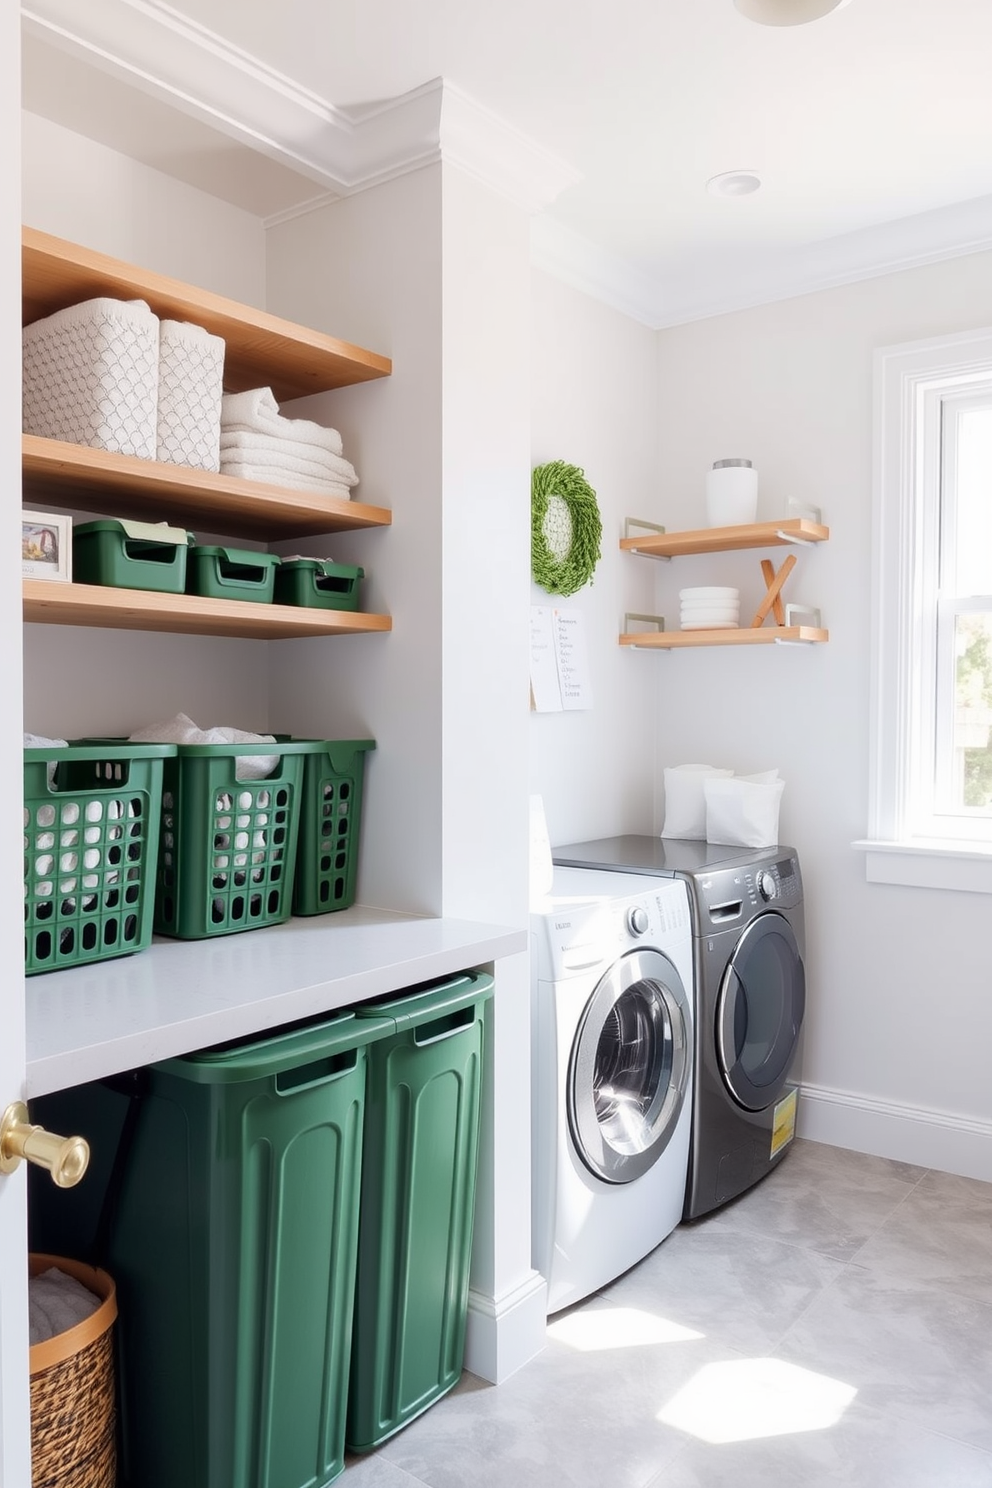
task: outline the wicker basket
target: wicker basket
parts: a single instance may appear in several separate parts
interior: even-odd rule
[[[103,1299],[96,1312],[74,1327],[30,1348],[30,1400],[32,1488],[113,1488],[116,1483],[116,1432],[113,1327],[117,1314],[115,1283],[106,1272],[79,1262],[37,1253],[30,1256],[30,1275],[37,1275],[54,1266],[78,1280]]]

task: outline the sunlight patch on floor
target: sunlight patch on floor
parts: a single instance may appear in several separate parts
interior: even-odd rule
[[[565,1315],[549,1323],[547,1331],[549,1336],[577,1350],[585,1352],[662,1344],[700,1339],[705,1335],[640,1309],[595,1307]]]
[[[711,1364],[703,1367],[669,1402],[658,1415],[658,1420],[712,1444],[721,1444],[825,1429],[838,1421],[857,1393],[857,1389],[843,1382],[779,1360],[758,1358]]]

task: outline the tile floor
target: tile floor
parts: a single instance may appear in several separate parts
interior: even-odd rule
[[[498,1388],[467,1374],[452,1393],[374,1453],[347,1461],[343,1488],[732,1488],[992,1488],[992,1185],[800,1140],[784,1162],[757,1188],[708,1217],[677,1229],[655,1252],[604,1291],[551,1321],[546,1350]]]

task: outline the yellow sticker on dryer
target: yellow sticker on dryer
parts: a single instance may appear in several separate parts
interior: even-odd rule
[[[798,1091],[794,1087],[785,1098],[776,1104],[773,1111],[773,1127],[771,1136],[770,1157],[773,1157],[787,1145],[795,1137]]]

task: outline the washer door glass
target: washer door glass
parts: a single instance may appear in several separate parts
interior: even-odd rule
[[[783,1090],[800,1036],[805,1009],[805,971],[793,928],[781,914],[770,912],[759,916],[746,927],[725,970],[717,1005],[717,1053],[723,1078],[732,1096],[746,1109],[760,1111],[773,1103]]]
[[[683,982],[671,961],[657,950],[637,950],[623,955],[597,985],[586,1007],[573,1044],[568,1073],[567,1112],[571,1137],[583,1162],[598,1177],[617,1184],[633,1181],[648,1171],[666,1149],[682,1110],[691,1064],[689,1004]]]

